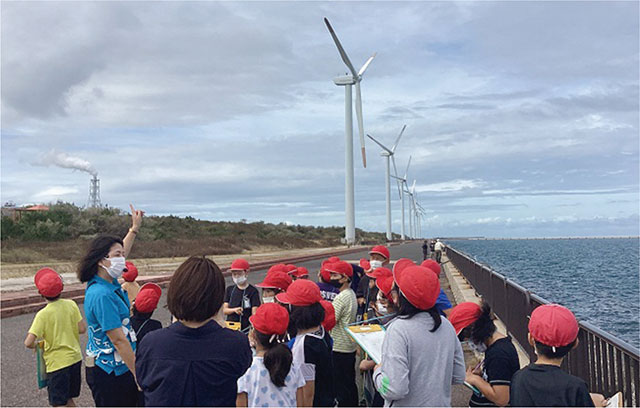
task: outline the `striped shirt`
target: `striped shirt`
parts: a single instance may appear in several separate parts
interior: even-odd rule
[[[333,305],[335,310],[336,321],[336,325],[330,334],[334,341],[333,348],[334,351],[344,353],[351,353],[356,351],[356,344],[346,332],[346,328],[350,323],[354,323],[356,319],[357,307],[357,301],[355,293],[350,287],[340,292],[333,301]]]

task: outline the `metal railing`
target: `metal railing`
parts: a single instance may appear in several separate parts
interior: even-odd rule
[[[578,346],[567,355],[563,362],[563,368],[570,373],[583,379],[588,385],[590,392],[597,392],[609,397],[619,391],[623,392],[624,406],[638,406],[640,402],[640,358],[638,349],[589,323],[579,322]],[[463,253],[447,246],[446,253],[451,261],[477,292],[491,307],[493,311],[504,323],[509,333],[528,353],[531,361],[535,361],[534,351],[527,341],[529,315],[537,307],[550,302],[536,295],[509,279],[472,259]]]

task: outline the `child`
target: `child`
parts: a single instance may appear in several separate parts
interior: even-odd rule
[[[292,347],[293,364],[300,367],[306,383],[303,389],[303,400],[297,403],[302,406],[329,407],[335,406],[335,397],[333,377],[334,373],[331,349],[326,340],[326,332],[322,325],[326,313],[321,303],[322,299],[318,286],[309,280],[295,280],[286,292],[278,294],[275,299],[290,308],[290,319],[296,327],[297,335]]]
[[[81,384],[81,363],[82,357],[79,339],[79,333],[86,333],[86,325],[83,320],[77,305],[73,300],[59,298],[63,288],[62,278],[51,268],[43,268],[36,273],[34,280],[38,291],[47,301],[47,305],[37,313],[29,330],[24,343],[27,348],[36,348],[36,338],[44,338],[44,357],[48,379],[48,397],[50,406],[75,406],[73,398],[79,397]]]
[[[238,393],[236,407],[280,407],[285,406],[292,407],[301,405],[303,398],[303,387],[306,383],[299,368],[292,364],[293,359],[292,354],[288,347],[279,341],[286,332],[289,321],[288,311],[282,306],[275,303],[268,303],[258,307],[256,314],[249,318],[252,328],[249,333],[250,342],[255,345],[256,352],[251,367],[238,381]]]
[[[293,280],[302,279],[309,279],[309,272],[307,268],[303,267],[297,267],[297,271],[292,272],[291,276]]]
[[[286,290],[292,282],[292,278],[288,274],[281,270],[269,270],[263,281],[255,286],[262,289],[262,304],[273,303],[277,294]]]
[[[162,324],[157,320],[151,319],[151,317],[158,304],[162,292],[161,287],[154,283],[146,283],[141,288],[132,307],[133,313],[131,320],[132,327],[136,334],[138,344],[146,334],[152,331],[162,328]]]
[[[470,340],[470,347],[480,353],[484,353],[484,360],[478,368],[466,370],[466,382],[477,388],[481,394],[473,393],[469,402],[469,407],[480,406],[506,406],[509,402],[509,388],[513,374],[520,368],[517,352],[510,338],[498,332],[491,315],[490,307],[484,301],[481,306],[471,302],[462,302],[452,309],[449,320],[454,327],[459,340],[462,342]]]
[[[226,288],[223,307],[223,311],[227,321],[237,322],[241,322],[241,331],[249,327],[249,317],[255,313],[260,303],[260,296],[256,288],[248,283],[247,275],[250,267],[248,262],[243,259],[237,259],[232,262],[230,269],[234,285]]]
[[[441,287],[440,293],[436,302],[436,306],[441,316],[448,317],[452,307],[451,303],[443,289]],[[425,267],[433,271],[440,279],[441,270],[441,266],[435,261],[431,259],[428,259],[422,262],[421,266]]]
[[[327,301],[332,302],[335,298],[340,292],[338,288],[332,285],[331,280],[331,274],[327,271],[325,267],[330,263],[339,261],[339,257],[332,257],[327,260],[323,261],[320,270],[318,274],[318,280],[317,285],[320,290],[322,298]]]
[[[122,276],[125,282],[122,285],[122,289],[126,291],[131,305],[134,301],[140,289],[140,285],[135,281],[138,276],[138,271],[135,265],[129,261],[125,262],[126,267],[125,271]]]
[[[557,304],[546,304],[538,307],[532,312],[528,326],[529,330],[528,341],[534,348],[537,358],[536,362],[516,372],[512,378],[510,390],[511,396],[511,406],[554,406],[577,407],[593,407],[595,401],[599,407],[605,405],[604,397],[599,394],[589,394],[587,384],[581,379],[564,372],[560,367],[565,356],[579,344],[577,339],[579,327],[574,315],[569,309]]]
[[[373,247],[369,252],[369,256],[370,258],[368,263],[360,261],[361,266],[364,268],[369,265],[369,269],[365,269],[365,274],[360,281],[356,291],[356,294],[358,302],[358,307],[357,320],[366,320],[371,317],[367,313],[368,309],[375,303],[377,295],[377,288],[375,285],[375,277],[372,277],[371,273],[378,268],[387,267],[390,261],[390,253],[387,247],[381,245]]]

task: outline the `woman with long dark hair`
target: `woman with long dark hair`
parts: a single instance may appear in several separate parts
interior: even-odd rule
[[[451,384],[462,383],[465,378],[465,369],[463,352],[452,325],[446,319],[442,319],[435,305],[440,289],[439,281],[435,274],[426,268],[419,266],[408,260],[396,263],[393,272],[398,291],[399,310],[398,315],[388,326],[382,348],[382,361],[374,370],[374,381],[377,389],[385,401],[384,406],[450,406],[451,398]]]
[[[130,304],[127,294],[122,288],[118,280],[126,269],[125,259],[129,253],[142,222],[143,212],[135,209],[131,204],[132,218],[132,225],[124,239],[110,235],[100,235],[93,240],[87,253],[80,263],[77,273],[78,279],[88,284],[85,293],[84,308],[88,326],[88,339],[86,349],[86,379],[91,391],[96,406],[136,406],[138,390],[135,378],[135,356],[136,338],[130,322]]]

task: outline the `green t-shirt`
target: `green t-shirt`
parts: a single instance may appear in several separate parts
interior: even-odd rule
[[[79,337],[78,324],[82,319],[79,309],[75,301],[68,299],[59,299],[50,303],[37,313],[29,330],[34,335],[38,338],[43,338],[45,342],[43,355],[46,365],[46,371],[49,373],[70,366],[74,364],[82,359]]]

